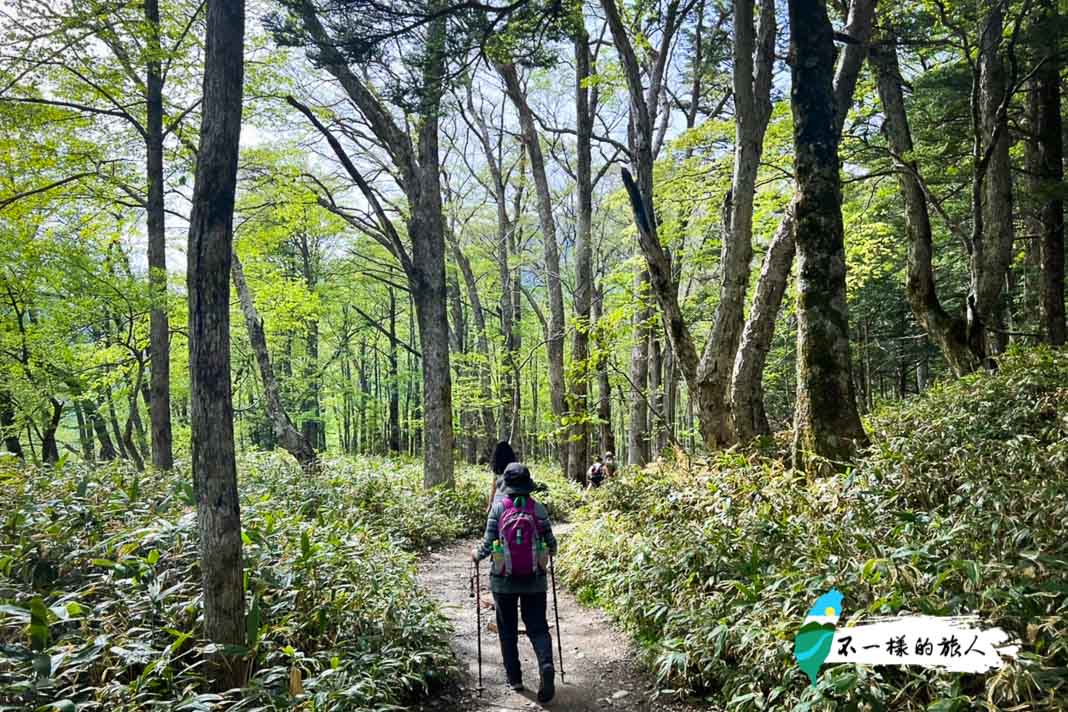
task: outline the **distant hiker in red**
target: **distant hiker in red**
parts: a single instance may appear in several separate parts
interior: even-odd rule
[[[534,484],[527,466],[512,462],[503,473],[503,496],[492,504],[481,546],[471,553],[476,564],[492,554],[490,588],[494,597],[499,638],[508,685],[517,692],[524,689],[518,649],[518,615],[521,608],[523,622],[539,664],[540,684],[536,699],[543,703],[550,701],[555,695],[553,653],[547,618],[547,580],[548,558],[556,553],[557,545],[546,508],[531,498]]]

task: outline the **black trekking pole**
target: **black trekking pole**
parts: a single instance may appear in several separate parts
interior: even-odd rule
[[[478,562],[474,562],[474,573],[473,578],[476,603],[477,648],[478,666],[478,696],[481,697],[483,692],[482,659],[481,632],[481,593],[479,571],[479,566]]]
[[[561,633],[558,610],[557,597],[555,574],[555,556],[550,559],[550,569],[553,593],[553,598],[555,622],[557,633],[558,654],[561,682],[566,682],[563,662]]]

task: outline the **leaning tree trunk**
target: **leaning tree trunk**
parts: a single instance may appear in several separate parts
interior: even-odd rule
[[[907,297],[913,313],[928,335],[935,340],[954,373],[959,377],[973,371],[980,365],[968,345],[965,321],[946,312],[938,298],[932,263],[933,251],[932,230],[925,193],[919,179],[917,161],[911,157],[914,148],[904,103],[896,49],[892,41],[879,43],[872,49],[871,62],[876,75],[878,90],[884,113],[883,130],[893,155],[899,185],[904,197],[906,230],[909,238],[908,257]]]
[[[748,428],[751,423],[753,437],[770,434],[770,428],[764,408],[763,372],[774,335],[775,324],[790,276],[796,249],[794,241],[794,206],[792,202],[768,246],[734,364],[731,399],[736,428]],[[873,24],[875,0],[852,0],[844,34],[853,39],[840,52],[833,85],[836,107],[835,120],[837,135],[841,135],[864,59]]]
[[[794,447],[795,464],[819,473],[828,470],[827,464],[850,460],[867,441],[856,406],[850,369],[849,328],[846,294],[846,274],[838,136],[835,118],[836,104],[833,83],[834,44],[832,27],[827,14],[825,0],[789,0],[791,36],[791,101],[794,121],[795,173],[799,191],[795,209],[795,238],[798,254],[798,297],[797,394]]]
[[[56,464],[59,460],[59,452],[56,438],[56,434],[62,415],[63,407],[63,403],[54,398],[49,399],[52,411],[49,418],[45,425],[42,435],[41,457],[46,464]]]
[[[304,470],[311,472],[318,468],[319,460],[314,446],[302,432],[297,430],[286,410],[281,398],[280,388],[271,363],[262,320],[257,311],[243,271],[243,265],[235,253],[232,257],[231,274],[249,335],[249,340],[256,359],[263,385],[265,411],[276,441],[293,456]]]
[[[189,230],[188,268],[191,458],[197,505],[201,574],[203,578],[204,638],[220,646],[245,645],[245,606],[240,509],[237,483],[230,370],[230,280],[233,234],[233,218],[242,110],[245,0],[209,0],[207,8],[205,58],[201,130]],[[242,657],[228,655],[222,650],[210,657],[206,673],[214,690],[221,691],[243,686],[246,681],[246,662]]]
[[[89,424],[92,428],[100,445],[98,459],[105,462],[112,461],[119,456],[113,443],[104,418],[99,409],[99,403],[95,403],[89,400],[83,400],[83,404]]]

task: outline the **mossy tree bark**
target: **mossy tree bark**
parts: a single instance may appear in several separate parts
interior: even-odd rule
[[[824,0],[789,0],[789,13],[791,32],[791,102],[794,121],[795,173],[798,186],[794,232],[798,256],[798,333],[794,452],[795,464],[817,473],[829,470],[829,463],[848,462],[867,441],[856,406],[851,374],[842,201],[835,97],[833,83],[834,55],[833,32]]]
[[[717,307],[711,333],[699,366],[700,391],[711,402],[701,407],[731,414],[729,396],[733,367],[743,329],[745,299],[750,279],[750,263],[752,259],[753,214],[757,175],[762,154],[763,142],[772,107],[770,98],[776,29],[774,0],[762,0],[758,30],[755,26],[753,3],[735,2],[733,12],[734,36],[733,100],[735,104],[735,147],[732,183],[724,205],[724,241],[721,260],[720,300]],[[754,436],[751,415],[744,413],[717,423],[718,439],[726,443],[737,439],[746,442]]]
[[[771,434],[764,407],[763,372],[774,334],[775,324],[791,273],[796,249],[794,241],[794,206],[791,202],[766,252],[734,363],[731,390],[731,404],[735,425],[742,440],[749,434],[753,437]],[[841,134],[867,50],[868,39],[871,34],[875,5],[875,0],[852,0],[844,34],[852,39],[840,52],[833,82],[836,107],[835,120],[837,135]]]

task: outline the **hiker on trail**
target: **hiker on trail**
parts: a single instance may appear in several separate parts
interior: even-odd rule
[[[535,487],[528,468],[520,463],[512,463],[505,468],[502,479],[503,496],[492,504],[481,546],[471,553],[476,564],[492,554],[490,585],[495,604],[497,627],[508,686],[516,692],[524,689],[518,649],[518,615],[520,611],[539,665],[540,685],[537,695],[538,702],[547,703],[555,695],[553,653],[547,618],[547,582],[548,556],[556,554],[557,546],[546,507],[530,498]]]
[[[614,475],[615,469],[615,465],[612,452],[607,452],[603,458],[597,457],[594,463],[587,471],[587,480],[590,487],[599,487],[605,479]]]
[[[502,440],[495,445],[490,461],[490,466],[494,477],[487,503],[487,512],[491,509],[494,503],[503,497],[503,477],[506,467],[518,460],[510,444],[506,441]]]
[[[599,487],[602,483],[606,475],[605,467],[599,455],[588,469],[586,474],[588,486],[594,488]]]

